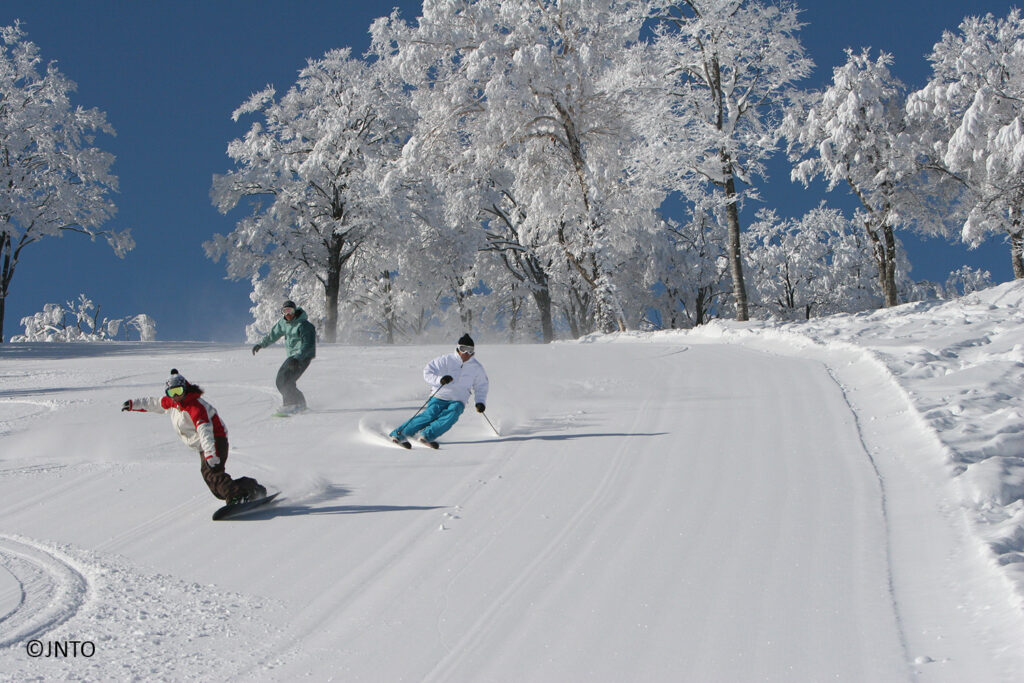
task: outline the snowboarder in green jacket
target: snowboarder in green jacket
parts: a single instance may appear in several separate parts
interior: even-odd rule
[[[283,405],[279,412],[285,416],[306,410],[306,401],[302,392],[297,388],[296,383],[309,366],[316,353],[316,333],[313,324],[309,322],[305,311],[297,307],[293,301],[287,299],[282,306],[282,317],[265,337],[251,349],[254,355],[284,336],[287,357],[281,366],[276,377],[276,385],[282,396]]]

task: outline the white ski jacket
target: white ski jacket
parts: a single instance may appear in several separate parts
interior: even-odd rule
[[[426,382],[434,389],[440,388],[435,395],[439,399],[459,401],[468,406],[471,390],[476,402],[486,404],[489,382],[487,375],[482,365],[473,357],[464,363],[457,353],[453,352],[431,360],[424,368],[423,375]],[[449,374],[454,380],[448,384],[441,387],[441,378]]]

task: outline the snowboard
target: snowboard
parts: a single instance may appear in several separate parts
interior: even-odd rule
[[[220,520],[235,516],[262,506],[271,502],[281,493],[276,492],[261,499],[232,505],[225,505],[215,511],[212,516],[212,520]]]
[[[272,417],[281,418],[287,418],[306,413],[311,411],[307,408],[302,408],[304,409],[291,411],[278,410],[271,414]]]

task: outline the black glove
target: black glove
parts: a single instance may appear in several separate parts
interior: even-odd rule
[[[130,400],[126,400],[122,405],[121,411],[123,412],[132,410],[131,409],[131,402]]]
[[[452,376],[448,375],[446,375],[441,378],[440,383],[442,386],[447,384],[453,381],[453,380]]]
[[[475,404],[476,411],[482,414],[485,410],[485,404],[479,402]]]
[[[252,354],[255,355],[262,347],[258,344],[257,344],[253,346],[252,350]]]

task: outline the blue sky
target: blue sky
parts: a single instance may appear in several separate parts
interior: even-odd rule
[[[419,15],[420,1],[342,0],[178,0],[166,3],[135,0],[27,0],[0,5],[0,26],[19,20],[46,61],[56,60],[61,71],[79,86],[72,103],[105,111],[118,136],[100,136],[99,145],[116,156],[114,171],[119,177],[118,215],[107,227],[131,230],[138,246],[121,261],[102,240],[92,243],[78,235],[44,240],[25,249],[8,298],[4,337],[21,333],[20,319],[42,309],[45,303],[65,302],[83,292],[101,306],[101,316],[120,317],[146,312],[156,319],[158,340],[244,341],[244,326],[250,322],[249,283],[226,281],[224,263],[207,260],[201,245],[215,233],[229,233],[239,213],[220,215],[208,199],[213,174],[228,171],[227,143],[245,133],[253,119],[231,122],[230,113],[253,93],[272,83],[282,93],[291,86],[308,58],[317,58],[330,49],[349,46],[359,55],[367,49],[369,22],[397,6],[408,20]],[[953,30],[968,11],[962,0],[865,0],[855,3],[803,0],[803,43],[818,67],[806,87],[817,87],[830,78],[832,68],[844,60],[843,48],[868,46],[894,54],[894,72],[912,88],[922,85],[930,72],[925,57],[944,30]],[[903,232],[916,279],[944,280],[949,271],[964,264],[989,269],[998,283],[1012,278],[1008,247],[995,240],[974,251],[933,240],[921,241]],[[805,189],[788,181],[788,164],[780,158],[761,194],[783,216],[798,216],[824,199],[841,209],[853,206],[844,192],[826,193],[821,185]],[[970,4],[970,13],[1006,16],[1014,2],[978,0]]]

